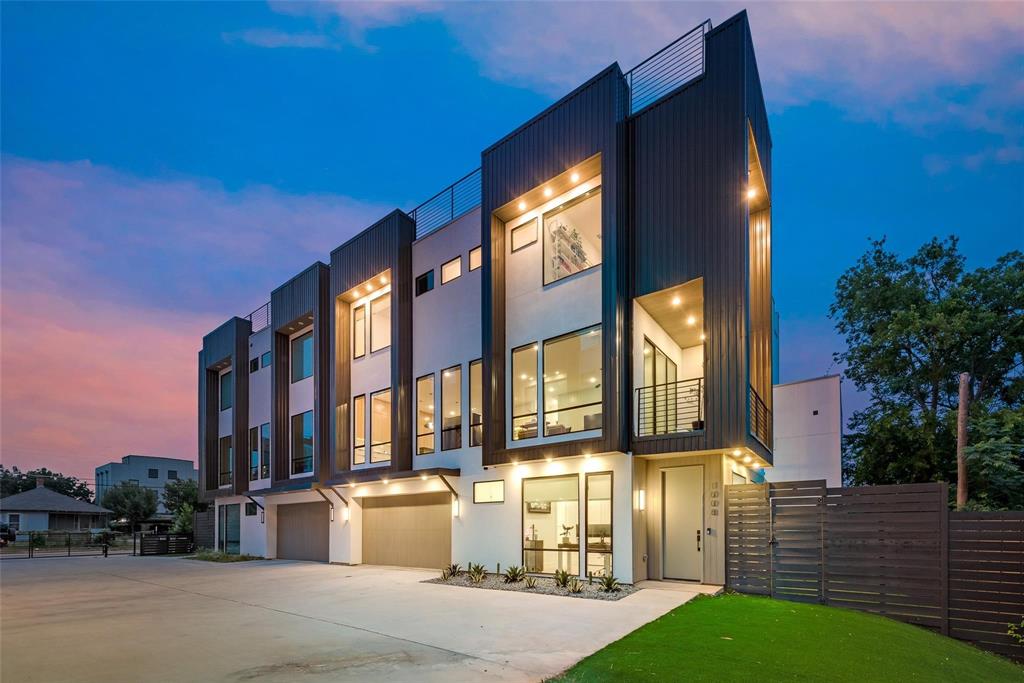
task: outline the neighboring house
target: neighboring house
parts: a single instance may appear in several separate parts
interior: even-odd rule
[[[102,502],[104,494],[112,487],[126,481],[155,490],[159,498],[157,515],[168,515],[163,502],[163,493],[166,482],[186,479],[194,480],[198,477],[195,464],[189,460],[153,456],[135,455],[126,455],[118,462],[111,462],[95,468],[96,501]]]
[[[57,530],[65,531],[99,529],[105,528],[112,512],[99,506],[58,493],[44,486],[45,478],[37,477],[35,488],[0,499],[0,523],[7,524],[12,531],[34,531]]]
[[[841,400],[839,375],[829,375],[823,377],[777,385],[773,388],[774,418],[774,466],[764,472],[768,481],[800,481],[825,479],[829,488],[842,486],[841,449]]]
[[[200,488],[207,500],[216,500],[217,546],[229,552],[333,562],[436,567],[455,561],[524,566],[531,572],[611,573],[625,582],[666,578],[725,583],[725,485],[772,463],[771,142],[747,17],[742,12],[715,29],[703,24],[626,76],[615,63],[481,153],[482,166],[410,213],[395,210],[274,290],[269,303],[246,318],[232,318],[204,337],[198,365]],[[413,149],[395,164],[422,162]]]

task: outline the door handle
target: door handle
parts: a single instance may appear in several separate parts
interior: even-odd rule
[[[700,552],[701,548],[701,531],[698,529],[696,533],[697,552]]]

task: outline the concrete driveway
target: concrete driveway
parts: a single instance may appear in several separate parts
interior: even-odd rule
[[[4,681],[104,681],[190,681],[481,680],[538,680],[556,674],[587,655],[695,596],[686,590],[645,589],[615,603],[420,583],[436,572],[367,566],[351,567],[284,561],[215,564],[168,557],[129,557],[5,560],[0,566],[0,676]]]

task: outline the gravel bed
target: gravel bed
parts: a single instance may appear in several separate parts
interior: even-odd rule
[[[622,584],[619,591],[609,593],[602,590],[596,579],[592,585],[585,580],[581,580],[584,585],[584,592],[577,594],[569,593],[566,589],[557,587],[553,578],[536,577],[537,584],[535,588],[529,589],[525,587],[525,582],[504,583],[502,575],[488,574],[481,584],[471,583],[466,573],[462,572],[456,577],[443,581],[439,578],[428,579],[422,582],[473,588],[521,592],[578,598],[614,601],[621,599],[635,592],[639,589],[632,585]]]

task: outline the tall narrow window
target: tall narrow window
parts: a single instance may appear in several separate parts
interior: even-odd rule
[[[643,350],[644,360],[644,382],[645,390],[641,393],[639,409],[641,434],[661,434],[679,432],[681,426],[678,414],[680,398],[686,403],[686,392],[691,389],[688,383],[678,383],[678,366],[663,350],[645,338]]]
[[[310,331],[291,340],[291,382],[295,383],[313,375],[313,333]]]
[[[536,343],[512,350],[512,440],[518,440],[538,437],[537,392],[537,369],[538,347]]]
[[[546,341],[544,345],[544,410],[545,436],[602,429],[602,346],[600,325],[591,328]]]
[[[269,478],[270,474],[271,442],[271,438],[270,423],[265,423],[260,426],[260,478]]]
[[[370,423],[371,444],[370,463],[388,462],[391,458],[391,390],[387,389],[371,395],[371,406]]]
[[[220,409],[221,411],[229,409],[232,407],[233,400],[232,396],[233,392],[233,379],[232,372],[228,371],[220,375],[219,379],[220,393],[219,397]]]
[[[366,309],[365,305],[361,305],[353,309],[353,335],[352,342],[354,358],[359,358],[365,356],[366,330]]]
[[[470,383],[469,390],[470,412],[469,421],[470,427],[469,446],[482,446],[483,438],[482,397],[482,360],[471,361],[469,368],[469,379]]]
[[[391,294],[387,293],[370,302],[371,314],[371,353],[384,349],[391,345]]]
[[[544,274],[544,284],[546,285],[596,266],[602,262],[601,239],[601,211],[600,188],[595,188],[547,213],[543,216]]]
[[[292,475],[309,473],[313,471],[314,444],[313,429],[313,411],[308,411],[291,417],[292,440],[292,466],[291,471]]]
[[[462,272],[462,266],[461,255],[441,265],[441,284],[443,285],[461,276]]]
[[[454,366],[442,371],[441,388],[442,418],[442,450],[449,450],[461,448],[462,443],[461,376],[461,366]]]
[[[419,456],[435,452],[435,429],[434,374],[418,378],[416,387],[417,397],[417,409],[416,436],[417,442],[416,451]]]
[[[249,481],[256,481],[259,477],[259,429],[254,427],[249,429]]]
[[[364,394],[353,398],[353,415],[352,419],[353,439],[353,464],[358,465],[365,464],[366,460],[366,444],[365,437],[366,419],[365,406],[366,398]]]
[[[613,576],[612,556],[612,472],[602,472],[600,473],[587,473],[586,481],[586,574],[597,576]]]
[[[469,271],[473,271],[481,267],[482,263],[482,247],[478,246],[469,251]]]
[[[219,438],[219,457],[218,461],[219,467],[219,477],[218,481],[220,486],[230,485],[232,482],[233,464],[232,439],[231,435]]]
[[[523,564],[527,572],[552,574],[559,569],[565,570],[571,575],[578,575],[580,563],[579,545],[580,527],[579,484],[578,475],[522,479],[523,510],[522,514],[523,544]]]

